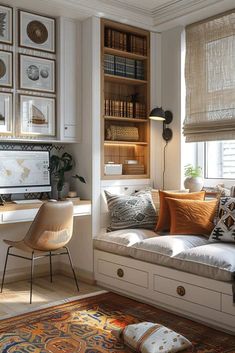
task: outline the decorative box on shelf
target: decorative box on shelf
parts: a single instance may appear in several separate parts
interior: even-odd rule
[[[122,166],[123,168],[122,164],[116,164],[111,162],[106,164],[105,163],[104,170],[104,174],[107,175],[122,175]]]

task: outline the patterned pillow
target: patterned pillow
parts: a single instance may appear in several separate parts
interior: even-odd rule
[[[132,349],[137,352],[144,353],[170,353],[179,352],[187,348],[192,346],[190,342],[186,338],[175,332],[161,325],[148,322],[143,322],[143,323],[128,325],[123,329],[117,330],[113,330],[112,333],[114,336],[122,340],[126,345]]]
[[[218,216],[218,222],[214,229],[213,230],[210,236],[209,241],[213,242],[215,241],[230,242],[235,242],[235,198],[233,197],[222,197],[220,200],[220,204]]]
[[[108,231],[113,231],[121,229],[135,228],[154,229],[156,225],[156,211],[153,204],[151,195],[151,191],[141,192],[134,195],[114,195],[106,191],[105,192],[106,197],[111,219],[111,223],[107,230]]]

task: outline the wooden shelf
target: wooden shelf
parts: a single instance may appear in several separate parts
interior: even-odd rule
[[[148,119],[146,118],[147,119],[141,118],[132,118],[120,117],[108,116],[104,116],[104,119],[110,121],[120,121],[134,123],[148,123]]]
[[[119,141],[105,140],[104,142],[105,144],[114,145],[140,145],[144,146],[146,145],[147,147],[148,143],[146,142],[141,142],[137,141],[139,142],[131,141]]]
[[[116,75],[104,74],[104,79],[111,82],[118,83],[133,85],[146,85],[147,83],[147,81],[145,80],[134,79],[126,77],[118,76]]]
[[[107,54],[113,55],[120,56],[127,58],[138,60],[146,60],[149,58],[146,56],[142,55],[133,53],[126,51],[116,49],[107,47],[104,47],[104,53]]]

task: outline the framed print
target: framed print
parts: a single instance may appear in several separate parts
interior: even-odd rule
[[[13,84],[13,53],[8,51],[0,50],[0,87],[5,87],[12,88]]]
[[[51,93],[55,93],[55,60],[41,58],[39,57],[20,54],[20,68],[19,72],[20,74],[19,81],[20,89],[32,90]]]
[[[56,132],[55,125],[55,99],[53,98],[37,96],[29,95],[20,95],[20,118],[21,122],[20,126],[22,135],[49,136],[55,136],[55,130]]]
[[[13,110],[13,97],[12,93],[10,93],[0,92],[0,134],[8,134],[12,133],[12,128]]]
[[[19,46],[22,47],[38,50],[53,53],[55,53],[55,19],[50,17],[43,16],[31,13],[25,11],[19,10]]]
[[[13,43],[13,8],[4,5],[0,5],[0,43],[2,43],[12,45]]]

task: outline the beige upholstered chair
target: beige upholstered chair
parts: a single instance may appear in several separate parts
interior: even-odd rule
[[[50,278],[52,283],[52,256],[59,255],[68,255],[74,278],[78,291],[79,289],[69,250],[66,245],[72,237],[73,227],[73,204],[69,201],[59,201],[57,202],[49,202],[43,203],[23,240],[17,241],[3,240],[8,246],[2,280],[1,291],[2,293],[3,288],[8,258],[9,255],[29,260],[31,261],[30,299],[30,303],[32,303],[32,289],[33,281],[34,261],[48,256],[50,260]],[[9,252],[13,248],[18,249],[30,254],[30,256],[24,256]]]

